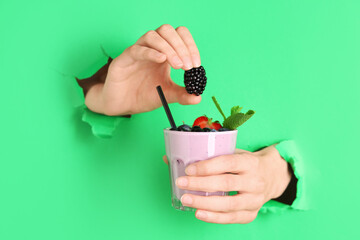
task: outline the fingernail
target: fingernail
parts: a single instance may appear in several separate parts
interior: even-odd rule
[[[183,205],[188,205],[193,203],[193,199],[189,196],[188,195],[184,195],[181,197],[181,201]]]
[[[194,55],[192,55],[192,61],[194,65],[194,67],[200,67],[201,65],[201,61],[200,63],[199,57],[198,57]]]
[[[182,187],[186,187],[188,185],[188,181],[185,177],[181,177],[176,180],[176,185]]]
[[[196,173],[196,167],[194,166],[190,166],[185,169],[185,173],[188,175],[195,175]]]
[[[206,219],[207,217],[207,213],[203,211],[198,210],[196,214],[196,217],[200,219]]]
[[[187,70],[189,70],[193,68],[192,65],[188,64],[187,64],[183,67]]]
[[[174,56],[172,60],[173,60],[173,63],[177,66],[182,66],[183,64],[180,58],[176,56]]]
[[[185,62],[184,66],[185,64],[184,68],[187,70],[192,69],[193,68],[192,61],[191,62],[190,58],[186,58],[188,59],[185,59],[184,64]]]

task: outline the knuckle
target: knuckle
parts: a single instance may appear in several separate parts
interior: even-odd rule
[[[174,48],[179,53],[177,54],[184,55],[188,55],[187,50],[183,44],[179,42],[176,42],[172,43],[172,44]]]
[[[254,168],[257,168],[259,164],[259,158],[253,155],[252,154],[250,160],[252,164],[253,169]]]
[[[230,210],[236,210],[236,211],[241,209],[242,208],[243,200],[242,202],[242,197],[238,196],[234,196],[236,197],[232,197],[232,209]]]
[[[225,205],[225,211],[230,211],[228,212],[233,211],[234,211],[236,207],[236,203],[235,203],[234,199],[229,197],[230,198],[225,198],[227,199]]]
[[[189,59],[190,55],[187,49],[184,45],[180,44],[178,44],[180,45],[176,48],[179,49],[180,55],[183,56],[188,57]]]
[[[137,45],[133,45],[131,46],[127,49],[131,55],[134,55],[138,49],[138,46]]]
[[[189,30],[184,26],[180,26],[175,29],[179,32],[186,32]]]
[[[145,56],[147,57],[151,57],[153,53],[150,49],[146,49],[144,53]]]
[[[229,213],[229,221],[228,219],[229,223],[238,223],[239,219],[238,218],[238,214],[235,212],[231,213]]]
[[[164,24],[159,27],[159,31],[164,32],[166,32],[171,30],[174,28],[169,24]]]
[[[249,190],[251,191],[255,191],[255,192],[259,190],[259,179],[256,177],[254,176],[250,178],[249,181]]]
[[[198,172],[203,175],[207,175],[210,171],[210,169],[209,165],[205,162],[200,162],[202,163],[199,163],[195,165],[197,169]]]
[[[258,178],[257,183],[257,188],[259,192],[264,192],[265,188],[266,187],[265,182],[263,178]]]
[[[145,41],[148,41],[154,38],[157,34],[154,30],[151,30],[147,32],[144,34],[144,37]]]
[[[186,177],[186,178],[188,182],[188,187],[195,189],[199,189],[202,185],[200,181],[202,180],[195,177]]]
[[[172,59],[179,56],[174,52],[171,50],[168,51],[164,54],[168,54],[166,55],[169,56],[169,59]]]
[[[219,189],[217,190],[230,191],[235,189],[232,189],[234,184],[234,182],[232,178],[231,179],[230,175],[225,175],[223,178],[223,189]]]
[[[192,202],[193,203],[189,204],[195,208],[199,208],[203,207],[206,203],[204,205],[204,198],[203,198],[200,196],[193,194],[191,195],[192,201]]]
[[[217,213],[213,213],[213,215],[212,213],[210,217],[212,221],[216,222],[216,223],[221,221],[221,216]]]
[[[257,212],[250,212],[252,213],[245,214],[245,216],[241,219],[240,223],[243,224],[247,224],[252,222],[256,219],[257,215]]]
[[[236,170],[238,167],[238,162],[239,164],[238,157],[237,155],[229,155],[229,157],[225,159],[227,160],[223,161],[226,163],[228,168],[232,170]]]
[[[257,216],[258,212],[255,212],[251,213],[248,220],[250,221],[247,223],[249,223],[255,220]]]
[[[243,157],[245,158],[249,168],[249,170],[256,169],[258,167],[259,161],[258,157],[257,157],[250,153],[243,153]]]
[[[199,56],[199,52],[195,50],[190,50],[190,55],[195,56]]]
[[[180,52],[179,57],[182,59],[188,59],[189,60],[190,59],[190,55],[188,53],[184,52]]]

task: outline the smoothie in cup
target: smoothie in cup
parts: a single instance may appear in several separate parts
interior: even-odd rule
[[[243,124],[255,114],[255,111],[250,110],[245,113],[241,113],[242,107],[238,106],[231,107],[231,115],[226,117],[219,104],[214,96],[212,98],[216,106],[220,113],[224,118],[222,126],[219,121],[214,121],[206,116],[201,116],[195,119],[193,127],[185,124],[178,127],[176,125],[165,97],[163,92],[161,86],[157,86],[157,90],[172,129],[164,129],[166,153],[169,165],[169,170],[171,189],[172,204],[175,209],[186,211],[195,211],[195,209],[188,207],[182,205],[181,200],[182,195],[186,193],[205,196],[224,196],[229,193],[223,192],[207,192],[183,190],[176,186],[176,179],[185,175],[185,169],[188,165],[196,162],[205,160],[222,155],[234,154],[235,150],[237,135],[237,128]]]
[[[188,193],[197,195],[208,196],[217,195],[222,197],[228,194],[225,192],[205,192],[184,190],[177,187],[175,183],[177,178],[181,176],[185,176],[185,169],[188,165],[198,161],[206,160],[218,156],[228,154],[233,154],[235,150],[237,135],[237,130],[218,132],[193,132],[175,131],[167,129],[164,130],[166,153],[169,164],[169,171],[171,187],[171,192],[172,204],[175,209],[186,211],[195,211],[195,209],[188,207],[182,205],[180,200],[183,194]]]

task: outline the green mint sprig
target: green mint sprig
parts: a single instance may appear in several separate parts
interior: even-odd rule
[[[242,107],[238,106],[235,106],[231,108],[231,115],[228,117],[226,117],[219,104],[214,96],[212,98],[216,106],[220,113],[224,118],[223,127],[226,128],[233,130],[237,129],[237,128],[243,124],[252,117],[255,113],[255,111],[251,110],[249,110],[245,113],[241,113]]]

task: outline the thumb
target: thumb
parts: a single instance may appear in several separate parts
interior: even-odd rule
[[[201,96],[195,96],[197,95],[187,93],[185,87],[182,87],[176,84],[175,84],[170,87],[169,90],[169,101],[172,103],[178,102],[179,103],[182,105],[192,105],[197,104],[201,102]]]
[[[241,149],[235,149],[235,154],[249,153],[251,152]]]

